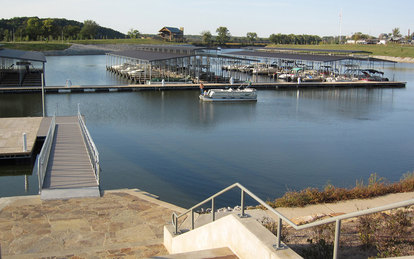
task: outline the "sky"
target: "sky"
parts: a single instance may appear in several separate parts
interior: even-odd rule
[[[246,36],[246,32],[256,32],[259,37],[268,37],[273,33],[291,34],[306,34],[324,36],[338,36],[341,30],[342,35],[349,36],[356,32],[377,36],[381,33],[390,33],[392,29],[398,27],[403,35],[407,35],[409,30],[414,33],[414,0],[344,0],[340,1],[330,0],[201,0],[153,0],[149,1],[133,0],[0,0],[0,17],[5,19],[24,16],[36,16],[40,18],[64,18],[78,21],[93,20],[101,26],[111,28],[126,34],[130,29],[135,29],[145,34],[156,34],[163,26],[183,27],[186,35],[199,35],[204,31],[209,31],[215,36],[217,27],[226,26],[232,36]]]

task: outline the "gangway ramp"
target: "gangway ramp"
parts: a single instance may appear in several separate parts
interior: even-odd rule
[[[84,197],[100,197],[99,182],[99,155],[82,118],[79,112],[78,116],[66,117],[54,117],[50,120],[50,124],[46,138],[37,162],[38,173],[39,177],[39,191],[42,199],[62,199]]]

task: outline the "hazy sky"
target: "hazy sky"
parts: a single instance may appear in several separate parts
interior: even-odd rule
[[[9,18],[21,16],[37,16],[41,18],[63,18],[80,21],[93,20],[102,26],[112,28],[121,32],[125,33],[132,28],[137,29],[142,33],[156,34],[163,26],[184,27],[186,34],[200,35],[201,32],[207,30],[216,36],[216,29],[221,26],[227,27],[233,36],[245,36],[247,32],[256,32],[259,37],[267,37],[273,33],[312,34],[322,36],[330,36],[339,35],[340,27],[340,14],[342,9],[342,35],[350,35],[355,32],[360,32],[376,36],[383,32],[391,32],[392,28],[399,27],[402,35],[407,35],[409,29],[414,32],[414,0],[344,0],[340,1],[330,0],[202,0],[195,1],[185,0],[153,0],[149,1],[133,0],[0,0],[0,18]]]

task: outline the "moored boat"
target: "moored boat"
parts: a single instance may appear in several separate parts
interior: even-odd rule
[[[201,95],[199,96],[200,100],[204,101],[208,101],[212,102],[217,101],[237,102],[242,101],[257,101],[257,96],[256,89],[252,88],[238,88],[236,89],[230,88],[228,89],[210,89],[206,91],[203,91]]]

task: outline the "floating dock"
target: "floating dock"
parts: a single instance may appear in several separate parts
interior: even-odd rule
[[[39,177],[39,190],[42,199],[61,199],[79,197],[100,197],[99,180],[99,168],[95,162],[99,163],[99,154],[96,162],[91,155],[91,138],[86,137],[84,133],[86,126],[80,122],[79,116],[72,116],[70,117],[56,117],[54,121],[54,132],[48,135],[52,121],[52,117],[14,118],[0,118],[0,162],[5,161],[19,161],[22,159],[32,161],[36,158],[37,154],[34,150],[35,145],[38,140],[44,141],[42,151],[48,143],[48,137],[50,138],[50,152],[45,152],[44,166],[40,167],[39,164],[41,159],[39,155],[35,165],[35,168]],[[24,147],[23,133],[26,133],[26,150]],[[42,171],[38,168],[45,168]]]
[[[43,117],[29,117],[27,118],[0,118],[0,161],[6,159],[8,160],[13,159],[26,158],[30,158],[33,150],[35,146],[36,141],[39,136],[38,133]],[[26,136],[26,145],[24,145],[24,133]]]
[[[90,93],[97,92],[109,92],[148,91],[173,90],[199,90],[199,84],[184,84],[171,83],[166,82],[165,84],[152,84],[120,85],[116,86],[112,85],[104,85],[100,86],[92,85],[83,85],[81,86],[73,85],[69,87],[63,86],[48,86],[44,88],[46,93],[79,93],[86,92]],[[380,81],[360,81],[356,82],[305,82],[301,83],[283,82],[259,83],[252,83],[251,87],[261,90],[274,90],[281,89],[285,90],[294,89],[310,89],[349,88],[402,88],[406,87],[406,82]],[[42,87],[0,87],[0,93],[37,93],[42,91]],[[239,87],[241,84],[217,83],[204,83],[204,89],[220,88]]]

